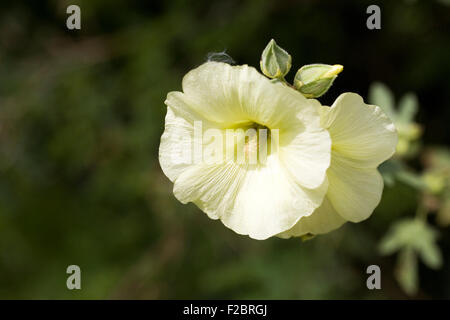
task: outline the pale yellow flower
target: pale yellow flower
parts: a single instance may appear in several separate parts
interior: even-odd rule
[[[183,92],[170,92],[165,102],[168,108],[165,123],[165,130],[161,138],[159,157],[162,169],[169,179],[174,182],[174,196],[183,203],[193,202],[212,219],[219,219],[228,227],[240,234],[244,234],[256,239],[265,239],[287,230],[294,226],[300,218],[312,214],[321,204],[327,190],[326,171],[330,163],[331,142],[328,131],[321,126],[319,113],[313,100],[307,100],[298,92],[280,83],[272,83],[255,69],[248,66],[231,66],[223,63],[209,62],[189,72],[183,79]],[[193,150],[194,126],[195,121],[202,121],[203,131],[212,128],[221,130],[254,127],[265,127],[279,130],[279,148],[268,153],[267,160],[264,164],[237,163],[234,159],[226,159],[220,164],[207,164],[203,161],[193,163],[192,153],[185,150]]]
[[[166,98],[167,112],[164,132],[161,138],[159,157],[162,170],[174,184],[174,196],[183,203],[193,202],[212,219],[219,219],[228,227],[240,234],[244,234],[256,239],[264,239],[277,235],[282,237],[299,236],[309,233],[315,234],[328,232],[348,221],[357,222],[368,218],[380,200],[383,184],[376,167],[393,154],[397,137],[393,124],[378,107],[364,104],[362,98],[355,94],[347,93],[340,96],[331,108],[322,106],[318,101],[306,98],[297,91],[281,83],[272,83],[252,67],[244,66],[231,66],[223,63],[209,62],[189,72],[183,79],[183,92],[170,92]],[[277,148],[270,148],[265,163],[252,163],[248,160],[253,152],[258,152],[259,140],[237,138],[238,143],[244,141],[245,161],[237,161],[228,155],[237,153],[235,144],[224,144],[222,161],[212,163],[207,161],[211,137],[201,140],[201,154],[198,162],[196,126],[200,122],[202,131],[226,132],[231,129],[267,128],[279,134]],[[214,134],[214,141],[221,138]]]

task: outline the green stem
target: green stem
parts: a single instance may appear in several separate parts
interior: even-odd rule
[[[419,203],[416,212],[416,218],[421,220],[426,221],[428,213],[428,212],[427,208],[423,205],[422,201],[419,200]]]

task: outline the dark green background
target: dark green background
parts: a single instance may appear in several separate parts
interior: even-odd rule
[[[157,156],[160,136],[164,127],[165,106],[163,102],[168,91],[181,90],[181,79],[186,72],[205,61],[207,53],[225,50],[238,63],[258,67],[261,51],[272,37],[293,56],[293,70],[286,79],[291,80],[297,68],[310,63],[341,63],[345,69],[321,102],[329,105],[341,92],[352,91],[366,97],[370,84],[375,81],[385,82],[398,97],[411,90],[418,95],[421,108],[417,119],[425,128],[424,145],[448,145],[450,141],[448,126],[450,118],[450,6],[438,1],[210,1],[53,1],[0,3],[0,298],[84,298],[158,299],[163,298],[271,298],[277,299],[318,298],[407,298],[393,278],[395,257],[381,257],[375,248],[395,218],[414,215],[417,194],[411,188],[400,184],[393,188],[386,188],[382,203],[369,220],[305,242],[298,239],[257,241],[236,234],[217,221],[212,221],[192,204],[182,205],[173,197],[171,184],[161,171]],[[450,232],[443,228],[439,244],[444,255],[444,267],[436,272],[419,265],[421,288],[417,298],[450,298]],[[69,291],[66,287],[66,267],[71,264],[80,265],[82,272],[82,290]],[[382,290],[369,291],[366,287],[366,266],[380,264],[382,272]],[[69,31],[66,27],[66,6],[77,3],[81,8],[82,30]],[[366,29],[366,7],[378,3],[382,12],[382,30]],[[411,165],[420,169],[420,162],[412,160]]]

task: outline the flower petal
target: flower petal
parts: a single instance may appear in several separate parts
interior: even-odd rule
[[[159,161],[162,169],[166,176],[173,182],[181,173],[184,170],[193,163],[194,159],[193,149],[194,137],[194,129],[195,121],[201,121],[202,129],[220,127],[218,123],[213,123],[203,117],[190,107],[192,103],[186,95],[180,92],[170,92],[165,102],[167,106],[167,111],[165,119],[165,129],[161,137],[159,152]]]
[[[159,161],[164,174],[173,182],[181,173],[186,167],[192,163],[191,145],[193,136],[193,125],[181,117],[176,117],[172,109],[168,106],[165,121],[165,130],[161,138],[159,150]]]
[[[166,129],[161,140],[160,154],[163,170],[172,181],[186,166],[178,164],[170,164],[167,158],[173,148],[179,155],[188,147],[188,139],[182,136],[193,135],[193,122],[197,119],[205,123],[204,128],[212,127],[221,128],[237,128],[240,124],[253,121],[279,130],[280,157],[292,175],[296,177],[297,181],[307,188],[316,188],[322,184],[326,177],[326,171],[329,166],[331,143],[328,131],[320,126],[320,117],[318,113],[317,101],[305,99],[300,93],[280,83],[272,83],[253,68],[246,66],[232,66],[222,63],[208,62],[187,74],[183,80],[183,88],[186,93],[176,92],[169,93],[165,103],[173,110],[172,114],[167,114]],[[182,128],[177,128],[173,120],[175,115],[183,119],[177,120]],[[171,173],[169,167],[174,168],[175,172]]]
[[[362,98],[358,95],[354,93],[344,93],[339,96],[331,107],[320,107],[323,126],[329,130],[332,141],[332,149],[352,160],[353,166],[361,168],[374,168],[394,154],[397,141],[397,134],[393,123],[379,107],[365,104]]]
[[[311,215],[303,217],[290,229],[282,233],[278,234],[279,237],[284,238],[296,237],[308,234],[312,234],[315,235],[320,234],[327,233],[336,229],[343,225],[347,221],[339,215],[331,204],[329,200],[325,197],[321,206],[314,211]]]
[[[295,130],[285,131],[280,139],[280,158],[286,168],[296,179],[301,185],[307,188],[316,188],[322,184],[326,178],[326,171],[330,165],[331,149],[331,140],[328,132],[320,128],[311,128],[295,134]],[[289,139],[289,143],[285,142]]]
[[[311,125],[316,125],[314,122],[317,117],[317,111],[299,92],[280,83],[273,83],[254,68],[246,65],[238,66],[231,66],[227,64],[218,62],[208,62],[187,73],[183,79],[183,92],[192,100],[191,107],[205,118],[229,127],[244,122],[252,121],[269,127],[273,129],[283,129],[286,125],[292,126],[296,119],[296,115],[302,119],[305,124],[310,125],[307,120],[314,120]]]
[[[353,167],[353,162],[342,156],[333,150],[331,164],[327,174],[329,185],[327,196],[335,210],[345,219],[354,222],[359,222],[369,217],[379,202],[381,198],[383,187],[383,180],[376,168],[359,168]]]
[[[272,155],[268,157],[266,166],[247,167],[230,162],[225,165],[209,165],[199,164],[190,168],[184,172],[176,179],[174,187],[174,194],[181,203],[194,202],[211,218],[216,219],[220,218],[225,225],[240,234],[244,234],[256,239],[265,239],[287,230],[291,228],[301,217],[309,215],[321,204],[327,188],[326,182],[319,188],[312,190],[300,187],[284,169],[277,157]]]

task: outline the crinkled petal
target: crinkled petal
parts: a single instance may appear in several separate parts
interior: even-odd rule
[[[329,133],[321,127],[312,126],[308,126],[303,130],[298,130],[298,124],[292,126],[289,130],[285,130],[281,138],[281,144],[280,157],[287,170],[305,187],[310,188],[314,188],[322,184],[326,176],[326,171],[330,164],[331,152],[331,139]],[[308,102],[317,112],[322,107],[318,101],[310,98]],[[312,125],[314,119],[306,120]]]
[[[326,171],[330,165],[331,149],[331,141],[328,132],[318,128],[303,131],[290,138],[290,132],[285,132],[281,140],[280,155],[281,160],[286,168],[296,179],[302,186],[309,188],[316,188],[322,184],[326,178]],[[284,145],[283,140],[291,140]]]
[[[265,239],[290,229],[301,217],[309,215],[320,205],[327,190],[326,180],[319,188],[312,190],[300,187],[280,163],[276,156],[269,156],[265,166],[248,167],[230,162],[224,165],[208,165],[200,164],[191,167],[184,172],[176,179],[174,187],[174,194],[182,203],[195,202],[210,218],[219,219],[228,227],[240,234],[248,235],[255,239]]]
[[[278,130],[280,157],[290,172],[302,186],[309,188],[317,188],[324,182],[330,161],[331,142],[328,131],[320,126],[320,118],[315,101],[306,99],[298,92],[280,83],[276,84],[272,83],[253,68],[246,66],[231,66],[223,63],[209,62],[189,72],[183,79],[183,88],[185,92],[170,92],[165,102],[171,110],[166,117],[166,128],[161,140],[160,157],[163,170],[169,178],[173,181],[186,166],[168,161],[169,153],[175,152],[181,155],[188,146],[188,136],[193,139],[193,124],[195,120],[204,122],[203,128],[214,127],[222,129],[227,128],[238,128],[244,123],[255,122],[267,126],[272,130]],[[177,128],[176,120],[182,128]]]
[[[397,141],[397,134],[393,123],[381,109],[377,106],[365,104],[362,98],[358,95],[354,93],[344,93],[339,96],[331,107],[320,107],[323,126],[329,130],[332,141],[332,149],[342,155],[346,157],[353,162],[353,166],[363,168],[374,168],[394,154]]]
[[[376,168],[359,168],[353,167],[353,163],[333,150],[331,164],[327,174],[329,185],[327,196],[335,210],[345,219],[354,222],[359,222],[369,217],[379,202],[381,198],[383,187],[383,180]]]
[[[180,92],[170,92],[165,102],[167,106],[167,111],[165,119],[165,129],[161,137],[159,152],[159,161],[162,169],[166,176],[173,182],[181,173],[184,170],[194,162],[194,126],[196,121],[201,122],[202,130],[219,127],[220,128],[219,124],[211,122],[203,117],[190,107],[192,103],[187,95]]]
[[[280,83],[272,83],[254,68],[246,65],[238,66],[231,66],[227,64],[218,62],[207,62],[189,72],[183,79],[183,91],[191,100],[191,107],[205,118],[232,128],[240,123],[252,121],[273,128],[282,129],[288,126],[292,126],[296,121],[296,116],[302,119],[303,125],[310,126],[316,126],[317,112],[310,102],[298,92]]]
[[[161,138],[159,153],[159,161],[162,169],[166,176],[173,182],[181,173],[184,169],[192,163],[192,146],[193,132],[194,128],[192,124],[180,117],[176,117],[172,109],[168,106],[165,121],[165,130]]]

